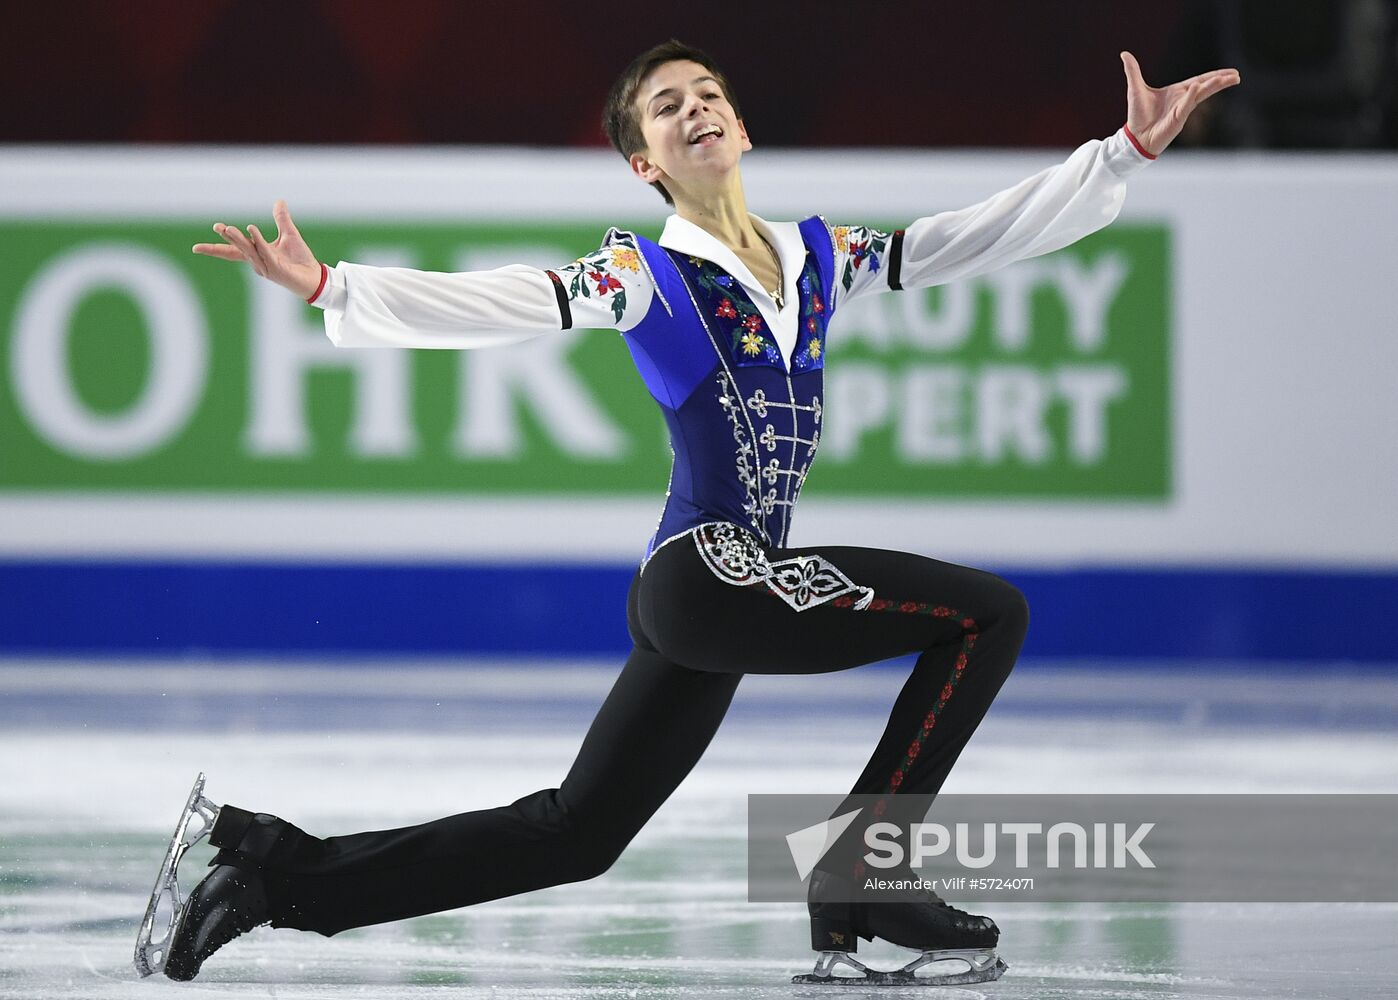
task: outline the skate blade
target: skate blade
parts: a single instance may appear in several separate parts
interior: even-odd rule
[[[900,969],[887,971],[871,969],[845,952],[822,952],[813,973],[793,977],[793,984],[839,986],[916,986],[920,987],[966,985],[998,980],[1009,967],[992,950],[980,949],[946,949],[926,952]],[[966,971],[939,973],[930,971],[918,976],[918,971],[943,962],[953,962],[966,965]],[[853,970],[853,975],[837,975],[836,970],[843,967]]]
[[[210,834],[219,808],[202,795],[206,776],[201,772],[195,781],[174,832],[160,869],[138,934],[133,961],[136,970],[143,978],[163,971],[171,944],[185,915],[185,902],[181,897],[178,881],[178,865],[186,851]]]

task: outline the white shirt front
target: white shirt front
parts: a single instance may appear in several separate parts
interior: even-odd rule
[[[760,235],[769,242],[778,255],[783,284],[781,291],[785,308],[779,309],[768,288],[759,283],[736,253],[704,229],[676,215],[669,216],[658,243],[663,247],[710,261],[732,276],[743,288],[773,335],[789,369],[797,338],[799,303],[796,286],[805,262],[806,250],[797,222],[770,223],[750,213],[749,217]]]

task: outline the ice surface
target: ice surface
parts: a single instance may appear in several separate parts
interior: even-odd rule
[[[207,771],[209,797],[286,815],[320,834],[394,825],[500,803],[558,782],[612,675],[592,665],[385,665],[12,663],[0,665],[0,949],[0,998],[238,995],[289,998],[527,997],[828,996],[828,989],[788,984],[812,965],[802,907],[745,901],[745,795],[751,792],[836,791],[853,780],[879,731],[902,675],[884,669],[812,678],[747,678],[732,714],[701,764],[607,876],[590,882],[328,938],[262,929],[221,951],[193,984],[137,979],[129,963],[135,931],[167,837],[195,772]],[[1392,721],[1397,685],[1380,675],[1327,680],[1191,674],[1187,684],[1168,674],[1131,675],[1119,668],[1104,672],[1058,670],[1017,673],[953,773],[947,792],[1398,792]],[[1075,998],[1391,997],[1398,978],[1398,904],[1000,904],[993,907],[1010,971],[997,984],[916,991],[917,996]],[[887,968],[903,962],[908,953],[866,945],[860,958]]]

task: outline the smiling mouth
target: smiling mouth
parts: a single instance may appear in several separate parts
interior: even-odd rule
[[[699,131],[689,140],[690,144],[710,144],[722,138],[723,134],[722,130],[717,126],[708,126]]]

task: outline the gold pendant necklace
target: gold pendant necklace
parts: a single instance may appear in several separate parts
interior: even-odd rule
[[[763,242],[770,255],[777,272],[777,287],[769,292],[779,311],[783,307],[783,294],[784,278],[780,259],[775,250],[764,237]]]

